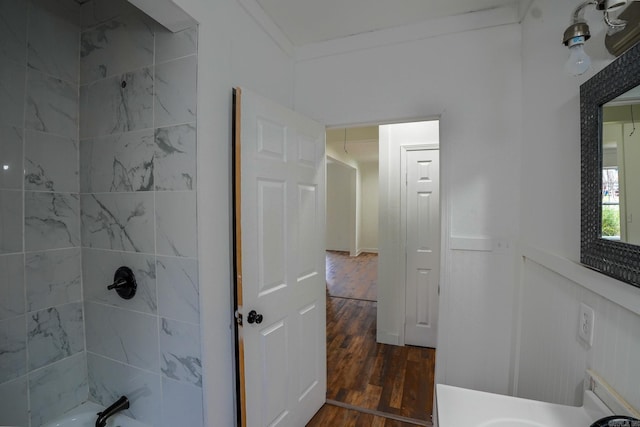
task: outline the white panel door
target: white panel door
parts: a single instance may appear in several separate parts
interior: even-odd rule
[[[406,259],[405,344],[436,348],[437,340],[437,329],[439,286],[440,223],[439,212],[439,150],[407,150],[404,167],[406,179],[405,197],[403,201],[406,229]]]
[[[321,125],[244,89],[236,89],[235,168],[236,271],[237,275],[238,313],[242,315],[242,325],[238,328],[242,414],[242,425],[250,427],[275,426],[304,426],[324,403],[326,392],[326,313],[324,241],[325,234],[325,130]]]

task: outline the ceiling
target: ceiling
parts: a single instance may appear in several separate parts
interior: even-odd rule
[[[327,129],[326,134],[326,142],[327,146],[333,146],[336,150],[341,151],[346,149],[345,156],[353,160],[358,163],[378,162],[378,143],[379,139],[378,126],[367,126],[356,128],[341,128]]]
[[[463,14],[501,7],[519,5],[527,0],[255,0],[271,20],[284,34],[295,47],[307,44],[341,38],[353,35],[426,21],[449,16]]]

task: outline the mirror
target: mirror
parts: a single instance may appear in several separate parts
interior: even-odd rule
[[[581,86],[580,90],[581,116],[581,263],[604,274],[640,287],[640,44],[637,44]]]
[[[640,85],[604,104],[602,108],[603,121],[601,141],[602,145],[602,185],[601,238],[640,245],[640,123],[637,123],[640,118]]]

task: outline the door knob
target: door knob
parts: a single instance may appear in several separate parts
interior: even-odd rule
[[[263,315],[262,314],[258,314],[255,310],[251,310],[248,314],[247,321],[250,325],[254,323],[258,324],[262,323],[263,319]]]

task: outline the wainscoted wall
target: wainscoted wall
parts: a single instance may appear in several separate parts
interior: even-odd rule
[[[124,393],[133,401],[129,415],[150,426],[202,425],[202,380],[200,356],[196,223],[196,28],[173,35],[123,0],[95,0],[80,6],[73,0],[2,0],[0,8],[0,425],[37,426],[88,399],[107,406]],[[128,264],[134,271],[139,284],[137,297],[126,302],[105,289],[117,267]]]
[[[572,405],[581,404],[583,381],[586,369],[592,369],[604,378],[630,403],[636,408],[640,408],[640,397],[638,390],[640,370],[636,367],[640,350],[640,316],[589,290],[579,283],[571,280],[532,259],[525,258],[523,270],[523,291],[522,328],[518,395],[533,398]],[[580,302],[593,308],[595,312],[593,345],[589,347],[577,337]],[[595,272],[587,271],[588,276],[598,276]],[[574,266],[576,270],[583,267]]]
[[[28,426],[30,421],[33,426],[84,401],[88,391],[81,281],[80,210],[78,158],[78,133],[79,113],[78,100],[80,21],[80,7],[76,2],[41,0],[5,0],[0,3],[0,169],[0,424]]]
[[[106,406],[124,394],[132,401],[129,415],[150,426],[202,425],[202,377],[199,331],[199,296],[197,270],[196,183],[196,101],[197,29],[192,29],[173,34],[124,1],[99,0],[83,4],[80,62],[80,186],[82,262],[89,392],[89,399]],[[113,291],[105,290],[120,265],[132,267],[138,282],[138,292],[132,300],[123,300]]]

